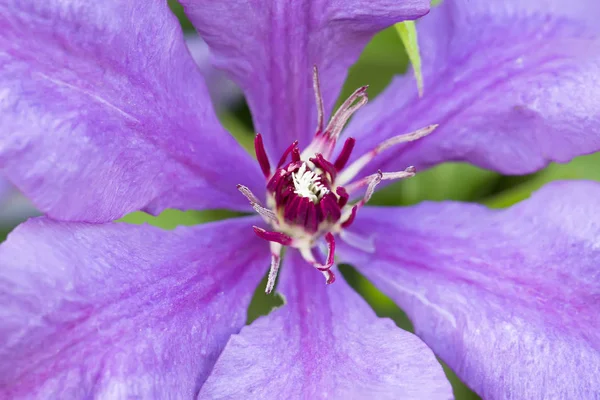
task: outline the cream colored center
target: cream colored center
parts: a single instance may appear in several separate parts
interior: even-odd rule
[[[307,165],[304,163],[297,172],[292,174],[295,190],[294,192],[299,196],[311,199],[316,204],[321,198],[330,191],[320,182],[317,174],[309,169],[307,169]]]

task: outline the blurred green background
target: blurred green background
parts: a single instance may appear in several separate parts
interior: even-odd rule
[[[578,158],[567,164],[554,164],[535,174],[517,177],[504,176],[461,163],[448,163],[418,174],[414,178],[391,185],[376,194],[370,204],[407,206],[425,200],[450,200],[479,202],[495,208],[507,207],[526,198],[534,191],[549,181],[563,179],[587,179],[600,180],[600,153]],[[394,75],[406,73],[408,60],[405,50],[395,30],[391,28],[377,35],[366,48],[359,60],[352,68],[340,97],[344,98],[361,85],[370,84],[369,93],[371,99],[384,89]],[[349,265],[341,265],[343,277],[365,298],[379,316],[392,318],[398,326],[409,331],[413,330],[411,322],[398,307]],[[156,218],[140,212],[129,215],[122,220],[129,223],[140,223],[147,222],[169,230],[180,225],[192,225],[235,216],[235,213],[221,210],[198,212],[194,211],[186,212],[168,210]],[[219,114],[221,121],[246,149],[251,149],[254,133],[250,113],[242,98],[241,98]],[[248,312],[248,323],[267,313],[283,303],[277,295],[268,296],[263,293],[265,281],[257,289],[251,306]],[[477,395],[470,391],[445,365],[444,367],[453,385],[456,399],[478,399]],[[172,7],[186,31],[193,31],[192,27],[185,17],[181,7],[176,2],[171,2]],[[4,225],[0,233],[2,240],[13,227]]]

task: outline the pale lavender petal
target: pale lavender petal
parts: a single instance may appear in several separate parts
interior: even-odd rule
[[[414,78],[410,74],[396,79],[378,99],[357,114],[345,134],[357,138],[355,157],[370,149],[384,139],[435,123],[441,126],[430,136],[386,152],[369,165],[364,172],[401,170],[410,165],[426,168],[448,160],[462,160],[507,174],[522,174],[538,170],[551,161],[565,162],[578,155],[600,150],[600,31],[597,21],[600,14],[600,2],[593,0],[517,0],[499,1],[477,0],[453,0],[444,2],[418,23],[419,38],[423,58],[424,96],[418,99]]]
[[[276,0],[183,0],[182,3],[187,14],[211,49],[216,66],[227,71],[232,79],[243,89],[252,111],[256,130],[264,135],[268,154],[272,160],[278,160],[284,150],[295,140],[300,140],[300,146],[306,146],[316,129],[317,115],[312,85],[312,69],[315,64],[319,69],[326,113],[331,111],[346,76],[348,67],[356,61],[363,47],[374,33],[398,21],[420,17],[429,10],[429,0],[348,0],[342,1],[314,0],[300,1]]]
[[[472,388],[485,399],[592,399],[600,392],[600,273],[600,183],[580,181],[552,183],[534,194],[532,198],[507,210],[491,210],[479,205],[455,203],[428,203],[408,208],[364,208],[353,225],[358,233],[373,236],[375,247],[374,253],[363,253],[340,243],[337,249],[343,260],[353,264],[408,313],[415,326],[416,333]]]
[[[199,394],[199,398],[310,399],[361,399],[365,398],[388,399],[452,399],[452,391],[441,367],[430,350],[415,336],[396,327],[392,321],[379,319],[361,298],[340,278],[330,286],[325,286],[322,275],[300,258],[296,250],[287,252],[279,290],[285,298],[285,305],[243,329],[240,334],[232,336]]]
[[[0,166],[21,191],[31,198],[40,209],[57,219],[99,222],[116,219],[129,212],[143,208],[156,214],[166,207],[187,209],[216,208],[250,209],[247,203],[234,186],[240,182],[258,189],[260,182],[260,171],[253,161],[220,126],[214,114],[204,82],[185,44],[179,23],[169,10],[166,1],[95,2],[71,0],[10,0],[0,3]]]
[[[15,230],[0,249],[0,397],[33,399],[134,398],[148,399],[193,398],[231,334],[237,332],[245,324],[247,307],[254,290],[269,263],[269,252],[264,243],[249,232],[257,218],[244,218],[167,231],[145,225],[137,226],[120,223],[98,225],[58,222],[40,218],[25,223]]]

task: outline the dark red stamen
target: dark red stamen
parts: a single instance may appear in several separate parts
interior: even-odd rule
[[[336,192],[339,197],[338,201],[338,205],[341,209],[342,208],[346,205],[349,199],[349,195],[345,189],[341,186],[339,186],[336,190]]]
[[[320,202],[319,205],[322,210],[324,219],[329,218],[332,222],[336,222],[341,216],[341,211],[339,205],[338,207],[337,198],[331,193],[329,193],[323,197]]]
[[[293,142],[284,152],[278,163],[277,168],[280,168],[284,163],[290,153],[291,152],[292,152],[295,147],[296,149],[298,145],[298,141],[297,140]]]
[[[332,233],[328,232],[325,236],[326,244],[327,242],[328,254],[325,266],[323,265],[313,263],[316,269],[325,272],[330,270],[334,264],[335,256],[335,239]]]
[[[327,261],[326,266],[332,267],[334,263],[335,249],[335,240],[334,235],[330,232],[329,232],[325,235],[325,239],[327,243],[328,247],[328,257]]]
[[[284,213],[284,218],[288,221],[295,222],[296,218],[299,213],[299,210],[301,206],[302,198],[298,196],[293,196],[290,201],[285,204]]]
[[[287,173],[286,171],[282,169],[277,169],[267,184],[267,189],[272,192],[275,192],[278,187],[283,179],[286,177]]]
[[[265,150],[264,145],[261,134],[257,133],[255,140],[255,153],[260,166],[263,173],[267,179],[270,175],[270,164]]]
[[[353,222],[356,216],[356,211],[357,213],[358,205],[357,207],[356,205],[352,208],[351,213],[347,220],[342,223],[341,226],[344,229],[349,227]]]
[[[323,157],[322,154],[315,154],[317,155],[309,160],[314,163],[316,167],[326,172],[330,175],[332,181],[334,181],[337,175],[337,171],[334,166],[333,164],[332,164]]]
[[[280,232],[267,231],[259,227],[253,226],[253,229],[257,236],[268,241],[273,242],[279,243],[285,246],[288,246],[292,244],[293,240],[290,236]]]
[[[338,172],[343,169],[348,161],[351,154],[353,150],[355,143],[355,139],[351,137],[346,140],[340,153],[334,163],[335,168]]]
[[[295,172],[302,166],[303,162],[301,161],[293,161],[284,169],[288,172]]]
[[[300,201],[299,200],[295,215],[291,216],[289,220],[297,224],[302,225],[304,224],[307,218],[307,214],[309,210],[315,208],[311,200],[307,198],[299,197]]]
[[[298,147],[296,147],[292,149],[292,153],[291,157],[293,162],[298,162],[302,159],[301,158],[300,152]]]
[[[329,285],[335,282],[335,276],[333,272],[329,270],[328,272],[328,276],[326,282],[327,285]]]
[[[318,229],[319,220],[318,215],[317,208],[313,205],[307,209],[306,214],[305,224],[304,225],[306,230],[313,233],[317,231]]]

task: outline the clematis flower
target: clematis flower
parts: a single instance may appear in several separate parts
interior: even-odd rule
[[[371,192],[387,178],[402,178],[446,160],[463,160],[505,173],[520,174],[599,149],[599,31],[594,22],[600,8],[594,1],[449,1],[436,8],[419,25],[426,89],[421,99],[410,76],[397,78],[373,104],[366,107],[367,88],[360,88],[328,119],[346,72],[372,34],[396,22],[422,16],[430,9],[425,1],[182,1],[188,15],[212,51],[213,60],[245,91],[259,134],[256,139],[257,161],[252,160],[217,123],[203,80],[185,46],[181,29],[163,1],[104,2],[5,0],[0,3],[0,162],[7,176],[48,215],[20,225],[0,248],[0,394],[10,398],[450,398],[452,391],[432,352],[446,361],[469,386],[486,398],[592,398],[600,389],[600,324],[597,313],[600,301],[599,184],[584,181],[552,183],[512,209],[492,211],[478,205],[448,202],[384,208],[366,206]],[[171,231],[110,222],[139,208],[155,214],[166,208],[256,210],[258,214]],[[342,279],[333,280],[337,261],[353,264],[409,313],[419,338],[376,316]],[[243,328],[249,298],[270,264],[272,271],[267,290],[271,290],[280,264],[278,290],[287,304]],[[346,119],[356,116],[342,133]]]

